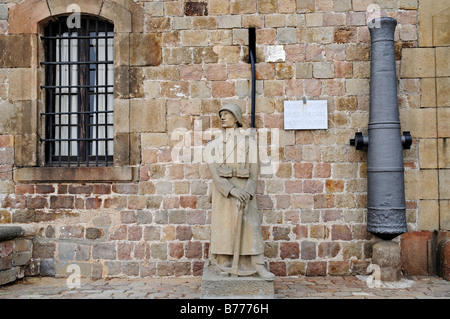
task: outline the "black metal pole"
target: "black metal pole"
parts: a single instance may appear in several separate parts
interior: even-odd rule
[[[251,66],[252,79],[251,98],[251,128],[254,129],[255,127],[255,118],[256,90],[256,72],[255,68],[256,58],[256,29],[254,28],[250,28],[249,31],[249,55]]]

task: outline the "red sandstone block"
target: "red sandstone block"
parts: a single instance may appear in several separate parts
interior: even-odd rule
[[[195,81],[201,80],[202,74],[202,69],[201,65],[183,65],[179,67],[180,71],[180,79],[183,80],[190,81],[188,80]]]
[[[14,145],[14,136],[12,135],[0,135],[0,148],[13,147]]]
[[[142,236],[142,227],[140,226],[134,225],[130,225],[128,228],[128,240],[134,241],[138,241],[141,240]]]
[[[159,262],[157,265],[157,272],[158,276],[173,276],[175,271],[175,264],[172,262]]]
[[[97,209],[101,208],[102,203],[102,199],[100,198],[94,197],[96,198],[86,198],[86,209]]]
[[[97,184],[93,186],[93,194],[100,194],[98,195],[105,194],[110,194],[111,192],[111,185],[105,184],[107,185],[97,185]]]
[[[173,196],[169,197],[164,197],[163,200],[163,205],[164,209],[174,209],[179,208],[180,204],[180,198],[177,196]]]
[[[313,163],[295,163],[294,166],[294,177],[297,178],[312,178]]]
[[[326,191],[329,193],[343,192],[344,190],[344,181],[342,180],[326,180]]]
[[[331,175],[331,164],[329,163],[318,163],[315,165],[314,172],[314,177],[327,178],[329,178]]]
[[[110,237],[111,240],[125,240],[127,237],[127,225],[122,225],[114,231]]]
[[[183,208],[190,208],[195,209],[197,205],[197,197],[195,196],[180,196],[180,206]]]
[[[62,212],[55,211],[39,210],[33,211],[35,210],[27,210],[30,212],[34,212],[33,217],[34,215],[34,222],[46,222],[53,221],[63,216]],[[32,219],[29,218],[27,222],[31,222]]]
[[[112,186],[112,190],[114,193],[121,194],[137,194],[138,192],[138,185],[132,184],[117,184]]]
[[[204,225],[206,222],[206,214],[204,211],[200,210],[197,210],[193,211],[187,211],[186,214],[186,223],[192,225]]]
[[[150,258],[150,247],[148,243],[138,242],[136,243],[134,243],[134,259],[137,260],[146,260]]]
[[[323,190],[323,182],[318,180],[305,180],[303,183],[303,192],[306,193],[321,193]]]
[[[267,195],[256,195],[256,198],[259,210],[269,210],[273,209],[273,203],[271,198]]]
[[[157,161],[160,162],[171,162],[172,160],[172,148],[161,148],[158,150],[157,157]]]
[[[201,276],[203,273],[204,262],[194,262],[193,265],[193,273],[191,273],[195,276]]]
[[[438,265],[439,275],[444,279],[448,281],[450,281],[450,238],[448,238],[441,241],[438,248]]]
[[[75,198],[75,209],[85,209],[85,200],[84,198],[76,197]]]
[[[105,198],[104,203],[104,208],[117,208],[115,209],[126,208],[127,206],[127,201],[126,197],[122,196],[117,196],[119,197],[113,197]]]
[[[347,276],[351,274],[349,262],[347,261],[329,261],[328,270],[328,275],[339,276]]]
[[[302,158],[302,145],[288,145],[284,147],[285,153],[285,160],[288,161],[292,161],[297,162],[301,160]],[[283,128],[284,122],[284,118],[282,118],[281,121],[281,128]],[[267,119],[267,115],[264,116],[264,121],[267,122],[266,117]],[[271,127],[280,127],[275,125],[273,126],[268,126]]]
[[[23,209],[26,208],[26,197],[22,195],[15,195],[17,196],[11,195],[9,195],[5,197],[1,204],[1,207],[4,208]]]
[[[271,272],[276,276],[286,276],[287,274],[286,263],[284,262],[270,262],[269,266],[270,272]]]
[[[289,195],[277,195],[275,196],[276,200],[276,208],[279,209],[286,209],[290,208],[292,204],[291,201],[291,196]]]
[[[136,223],[136,212],[132,210],[124,210],[120,212],[120,215],[121,223],[128,224],[132,223]]]
[[[433,239],[434,234],[430,231],[413,231],[405,233],[401,237],[401,250],[402,270],[405,275],[428,275],[428,241]]]
[[[183,241],[189,241],[192,237],[192,230],[190,226],[178,226],[176,229],[176,239]]]
[[[133,245],[132,243],[120,243],[117,245],[118,259],[121,260],[130,260],[132,259]]]
[[[200,242],[188,242],[186,245],[186,257],[192,259],[198,259],[202,258],[202,243]]]
[[[55,189],[53,185],[36,185],[36,193],[39,194],[47,194],[54,193],[55,191]]]
[[[0,257],[5,257],[9,255],[13,252],[14,248],[13,241],[3,241],[5,242],[0,242]]]
[[[24,184],[19,184],[15,186],[15,191],[17,195],[24,194],[34,194],[35,190],[35,186],[34,185]]]
[[[270,226],[267,226],[263,225],[262,227],[261,225],[262,233],[262,237],[264,241],[266,241],[270,239]]]
[[[26,204],[28,209],[43,209],[48,207],[48,202],[47,198],[43,197],[33,197],[27,196]]]
[[[334,195],[330,194],[318,194],[314,195],[314,208],[332,208],[335,206],[334,201]]]
[[[74,197],[72,196],[50,196],[50,208],[53,209],[73,209],[74,207]]]
[[[303,181],[301,180],[288,180],[286,181],[285,182],[285,191],[287,194],[298,193],[302,193],[303,191]]]
[[[331,233],[332,239],[333,240],[348,240],[346,241],[352,240],[352,233],[350,227],[347,225],[334,225],[333,224]]]
[[[318,249],[318,257],[327,257],[331,258],[336,257],[339,252],[341,248],[340,243],[336,242],[323,242],[319,244]]]
[[[296,239],[307,238],[308,236],[308,230],[307,226],[301,225],[297,225],[293,228],[293,232],[296,236]]]
[[[191,263],[189,262],[175,262],[174,266],[174,270],[175,276],[187,276],[191,275]]]
[[[283,259],[287,259],[285,258],[292,259],[298,259],[299,257],[299,246],[298,242],[283,242],[281,243],[280,244],[280,257]]]
[[[178,259],[182,258],[184,255],[184,247],[183,243],[170,243],[169,246],[169,256],[173,258]]]
[[[67,194],[68,189],[68,185],[58,185],[58,192],[56,193],[61,194]]]
[[[316,253],[317,251],[316,242],[310,241],[302,241],[301,244],[301,259],[306,260],[312,260],[316,259]]]
[[[69,185],[69,193],[72,194],[91,194],[93,190],[93,187],[90,185],[83,185],[79,186]]]
[[[276,240],[289,240],[289,238],[290,228],[286,226],[287,227],[279,226],[274,226],[273,229],[273,239]]]
[[[325,276],[327,272],[327,262],[323,261],[313,261],[307,263],[307,268],[306,275],[309,276]]]
[[[295,224],[299,222],[300,218],[299,213],[299,211],[295,210],[289,210],[284,212],[284,219],[285,223],[291,223]]]
[[[324,222],[341,220],[343,217],[343,215],[342,210],[324,210],[322,214],[322,218]]]
[[[213,81],[212,84],[212,96],[215,98],[224,98],[231,97],[235,96],[235,84],[234,82],[222,81]]]
[[[137,210],[146,208],[146,196],[134,195],[132,196],[128,196],[128,209],[137,209]]]
[[[155,240],[160,240],[160,231],[161,231],[159,226],[145,226],[143,236],[144,236],[144,240],[148,241]]]

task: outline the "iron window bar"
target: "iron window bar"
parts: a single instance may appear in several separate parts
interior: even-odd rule
[[[111,61],[67,61],[63,61],[61,62],[41,62],[41,65],[91,65],[108,64],[112,64],[115,62]]]
[[[40,88],[43,89],[49,89],[68,88],[112,88],[115,86],[113,85],[78,85],[68,86],[60,85],[62,86],[48,85],[41,85]]]
[[[113,141],[113,138],[79,138],[75,139],[65,138],[62,138],[58,139],[41,139],[41,141],[47,141],[47,142],[51,141],[55,142],[56,141],[93,141]]]
[[[112,144],[113,140],[113,101],[114,85],[108,82],[108,78],[113,76],[113,70],[109,68],[113,63],[113,25],[99,18],[86,16],[81,18],[81,28],[69,29],[66,22],[67,16],[51,22],[45,31],[45,35],[41,37],[45,46],[45,61],[41,62],[45,69],[46,82],[41,87],[46,93],[46,111],[40,113],[45,123],[45,138],[39,139],[45,144],[46,158],[46,166],[109,166],[113,164]]]
[[[101,114],[112,113],[115,111],[109,110],[106,110],[102,111],[86,111],[64,112],[50,112],[40,113],[40,115],[61,115],[80,114]]]
[[[107,36],[43,36],[39,37],[43,40],[56,39],[112,39],[115,37],[113,36],[105,35]]]

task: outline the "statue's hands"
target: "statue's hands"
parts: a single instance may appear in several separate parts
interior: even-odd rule
[[[241,204],[243,204],[247,203],[250,199],[251,198],[250,194],[236,187],[235,187],[230,191],[230,195],[238,199]]]

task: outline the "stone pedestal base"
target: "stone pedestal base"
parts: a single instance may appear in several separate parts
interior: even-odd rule
[[[450,281],[450,238],[445,238],[447,239],[442,240],[438,248],[438,274],[444,279],[448,281]]]
[[[373,245],[372,262],[373,265],[378,265],[380,273],[380,280],[384,282],[390,282],[399,281],[402,279],[401,266],[401,252],[399,244],[396,242],[383,240],[383,241],[378,242]]]
[[[225,298],[229,299],[238,298],[256,299],[269,298],[274,298],[274,288],[273,281],[267,281],[254,276],[234,277],[220,272],[217,267],[210,265],[204,265],[201,288],[201,298]]]

